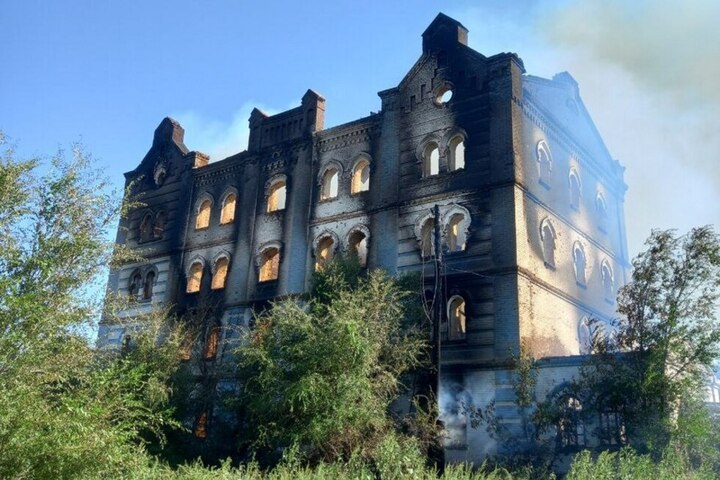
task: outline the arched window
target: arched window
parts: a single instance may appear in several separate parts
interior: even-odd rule
[[[224,289],[226,285],[226,281],[229,265],[229,261],[228,257],[222,256],[215,261],[214,268],[211,285],[211,289],[215,290],[220,289]]]
[[[200,261],[195,261],[191,266],[188,273],[186,293],[195,293],[200,291],[202,279],[203,271],[203,265]]]
[[[577,449],[585,447],[585,428],[582,416],[582,405],[578,398],[568,395],[560,398],[559,411],[559,417],[557,425],[558,441],[559,448],[567,449]]]
[[[460,295],[455,295],[448,301],[447,312],[449,329],[448,336],[449,340],[464,340],[466,336],[466,307],[465,300]]]
[[[348,236],[348,242],[350,249],[350,253],[356,257],[361,267],[365,267],[367,264],[368,240],[366,234],[360,230],[355,230]]]
[[[614,301],[614,277],[612,269],[609,263],[605,259],[601,265],[601,273],[604,295],[606,300],[610,301]]]
[[[143,291],[143,300],[150,300],[153,295],[153,289],[156,277],[155,272],[151,270],[147,273],[144,284]]]
[[[546,266],[553,268],[555,267],[555,259],[554,255],[556,234],[551,222],[547,219],[541,223],[541,237],[544,262]]]
[[[181,362],[182,361],[187,361],[191,359],[193,346],[193,340],[191,337],[187,337],[181,342],[179,352]]]
[[[421,252],[423,257],[431,257],[434,253],[434,234],[435,222],[433,218],[429,218],[422,224],[421,231]]]
[[[204,410],[197,418],[195,423],[194,432],[195,437],[199,439],[205,439],[207,436],[208,412]]]
[[[259,281],[262,282],[275,280],[278,278],[280,258],[280,254],[278,248],[270,247],[263,251],[261,255],[259,277]]]
[[[422,156],[422,171],[423,177],[433,176],[439,174],[439,149],[437,143],[431,142],[424,148]]]
[[[142,284],[142,277],[139,271],[135,271],[130,277],[129,290],[129,297],[132,299],[137,299],[139,295]]]
[[[160,211],[156,216],[153,231],[154,238],[158,239],[162,238],[164,233],[167,221],[167,213],[164,211]]]
[[[581,186],[580,182],[579,177],[576,171],[571,170],[569,176],[569,185],[570,201],[570,205],[574,210],[578,211],[580,210],[581,196]]]
[[[598,219],[598,226],[601,231],[606,231],[607,229],[608,216],[607,211],[607,206],[606,202],[602,193],[598,193],[596,200],[596,207]]]
[[[465,165],[465,148],[463,136],[457,135],[450,140],[449,145],[449,170],[452,171],[463,169]]]
[[[369,190],[370,170],[369,162],[365,159],[361,159],[356,164],[353,170],[352,178],[351,191],[353,194]]]
[[[197,210],[195,229],[203,229],[209,227],[212,205],[211,199],[204,199],[200,204]]]
[[[586,285],[586,257],[582,245],[578,242],[576,242],[573,247],[573,259],[576,282],[580,285]]]
[[[317,244],[315,268],[316,271],[320,271],[332,260],[334,256],[335,244],[334,239],[330,236],[326,236],[321,238]]]
[[[225,197],[222,204],[220,224],[228,224],[234,222],[235,218],[236,206],[236,202],[237,198],[235,193],[228,193]]]
[[[579,354],[588,354],[592,353],[593,335],[590,325],[590,321],[588,317],[584,317],[579,321],[578,328],[578,334]]]
[[[456,213],[451,216],[447,226],[446,236],[447,242],[447,247],[450,252],[456,252],[465,250],[466,240],[466,227],[465,223],[466,219],[464,214]]]
[[[208,333],[203,354],[203,360],[214,360],[217,354],[218,346],[220,335],[220,326],[214,325]]]
[[[323,175],[321,185],[321,191],[320,200],[327,200],[337,198],[338,194],[338,185],[339,177],[338,170],[334,168],[328,168]]]
[[[140,225],[139,237],[141,242],[145,242],[150,240],[153,238],[152,213],[146,213],[143,218]]]
[[[286,201],[286,184],[285,180],[276,180],[270,187],[268,192],[267,207],[267,213],[283,210],[285,209]]]
[[[536,159],[538,164],[539,180],[544,186],[549,187],[552,169],[552,161],[549,148],[547,144],[543,139],[537,144],[536,155]]]

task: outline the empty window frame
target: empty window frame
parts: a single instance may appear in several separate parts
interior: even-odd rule
[[[208,228],[210,224],[210,219],[212,208],[212,201],[209,199],[203,199],[200,203],[197,209],[196,218],[195,229],[201,229]]]
[[[420,245],[421,247],[421,253],[423,257],[429,257],[434,255],[434,234],[435,222],[433,218],[427,218],[422,225],[420,233],[421,233]]]
[[[579,211],[581,202],[581,186],[579,176],[575,170],[571,170],[569,176],[569,185],[570,205],[574,210]]]
[[[286,193],[287,195],[286,181],[282,179],[273,182],[268,190],[267,207],[267,213],[284,210],[286,206]]]
[[[128,291],[130,299],[134,300],[138,298],[139,293],[143,283],[141,273],[138,271],[136,271],[131,274],[130,278],[129,287]]]
[[[259,281],[262,282],[277,280],[279,271],[280,255],[279,249],[275,247],[269,247],[262,251],[260,260],[259,273]]]
[[[584,317],[579,321],[578,328],[578,336],[579,354],[589,354],[592,352],[593,342],[593,333],[591,329],[590,321],[588,317]]]
[[[466,337],[466,303],[462,296],[454,295],[448,302],[447,308],[448,326],[449,330],[448,335],[449,340],[464,340]]]
[[[221,331],[220,326],[216,325],[211,327],[207,335],[207,336],[203,353],[203,360],[212,360],[216,358],[217,354]]]
[[[339,180],[339,171],[335,168],[328,168],[324,173],[322,177],[321,183],[320,200],[328,200],[337,198],[338,194]]]
[[[156,279],[156,273],[152,270],[146,274],[143,290],[143,299],[148,300],[152,299],[153,294],[153,290]]]
[[[546,219],[541,224],[541,232],[540,230],[541,237],[543,258],[546,266],[551,268],[555,268],[555,245],[556,237],[555,230],[551,222]]]
[[[331,236],[327,235],[322,237],[317,243],[315,269],[317,271],[322,271],[325,267],[334,257],[335,245],[335,241]]]
[[[226,284],[229,266],[229,258],[226,256],[220,256],[215,262],[213,269],[213,274],[211,284],[211,289],[216,290],[225,288]]]
[[[448,167],[450,171],[462,169],[465,167],[465,147],[464,138],[460,135],[456,135],[449,141],[449,160]]]
[[[235,193],[228,193],[224,198],[222,203],[221,212],[220,224],[223,225],[233,223],[235,219],[237,196]]]
[[[600,230],[604,232],[607,231],[608,218],[607,205],[603,194],[599,192],[596,197],[596,208],[598,220],[598,226]]]
[[[558,446],[563,449],[579,449],[585,447],[585,427],[582,415],[582,404],[576,397],[570,395],[559,398],[559,407],[560,413],[557,425],[558,441]]]
[[[167,214],[165,211],[161,211],[156,215],[153,230],[153,235],[155,239],[159,239],[163,237],[166,226],[167,220]]]
[[[140,224],[139,231],[139,238],[140,242],[145,242],[153,239],[153,218],[152,213],[147,212],[144,216]]]
[[[552,170],[552,160],[549,148],[547,144],[543,139],[537,144],[536,153],[536,158],[538,166],[539,181],[546,187],[550,188],[550,181]]]
[[[203,263],[199,261],[195,261],[190,267],[188,271],[186,293],[195,293],[200,291],[202,281],[203,271]]]
[[[573,249],[573,259],[574,271],[577,284],[585,286],[586,282],[586,257],[583,246],[579,242],[575,242]]]
[[[348,236],[348,242],[350,254],[356,258],[361,267],[365,267],[367,265],[368,243],[367,235],[361,230],[355,230]]]
[[[369,189],[370,183],[370,165],[368,159],[363,158],[358,160],[353,169],[351,187],[351,193],[354,194],[370,190]]]
[[[427,177],[439,174],[440,157],[438,145],[434,142],[430,142],[424,147],[422,155],[422,173],[423,177]]]
[[[465,250],[466,244],[466,218],[464,214],[460,213],[456,213],[451,216],[447,226],[446,235],[447,248],[449,252],[457,252]]]
[[[603,260],[601,264],[601,276],[603,288],[604,296],[607,301],[614,301],[614,276],[612,268],[607,260]]]
[[[194,432],[194,436],[199,439],[204,439],[207,437],[208,417],[209,416],[208,411],[204,411],[196,418],[195,425],[193,430]]]

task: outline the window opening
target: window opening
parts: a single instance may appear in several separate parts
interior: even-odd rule
[[[546,187],[550,187],[550,180],[552,168],[552,162],[549,149],[545,141],[540,141],[537,146],[537,152],[536,152],[539,171],[539,179]]]
[[[586,259],[585,254],[582,248],[579,244],[575,244],[573,251],[573,258],[576,281],[579,284],[584,286],[586,282]]]
[[[541,233],[541,237],[543,249],[543,253],[544,261],[546,266],[554,268],[555,266],[554,256],[555,246],[555,234],[550,222],[545,222],[542,227]]]
[[[278,278],[278,274],[280,258],[279,252],[277,248],[269,248],[262,252],[262,259],[260,268],[259,281],[261,282],[275,280]]]
[[[140,273],[136,271],[131,277],[129,288],[129,296],[132,300],[137,299],[139,294],[142,283],[142,277]]]
[[[357,193],[369,190],[369,175],[370,171],[369,164],[366,160],[361,160],[363,161],[358,162],[353,171],[351,193]]]
[[[457,213],[452,215],[448,224],[447,231],[447,247],[450,252],[456,252],[465,250],[466,242],[465,233],[462,227],[465,217],[463,214]]]
[[[321,200],[327,200],[335,198],[338,196],[338,172],[335,168],[330,168],[323,174],[321,190]]]
[[[604,293],[606,300],[612,301],[614,294],[614,283],[613,274],[612,270],[607,261],[603,261],[601,268],[601,274],[603,286]]]
[[[224,289],[226,285],[226,282],[229,265],[229,259],[226,257],[220,257],[215,264],[215,271],[213,275],[211,285],[211,289],[215,290],[220,289]]]
[[[355,231],[350,235],[349,242],[350,246],[351,254],[355,255],[361,267],[365,267],[367,263],[367,238],[363,232],[359,231]]]
[[[572,396],[568,396],[561,399],[561,407],[560,418],[558,422],[557,429],[559,437],[559,443],[562,448],[581,448],[585,446],[585,427],[582,418],[582,404],[578,399]]]
[[[199,292],[201,285],[203,270],[203,266],[201,262],[196,262],[191,265],[188,279],[186,293],[194,293]]]
[[[153,293],[153,288],[155,281],[156,275],[154,271],[151,271],[147,273],[144,285],[143,292],[143,300],[151,300]]]
[[[207,436],[207,432],[208,412],[204,411],[198,416],[195,424],[194,433],[195,437],[199,439],[205,439]]]
[[[153,234],[155,239],[159,239],[163,237],[164,232],[167,220],[167,213],[164,211],[160,211],[156,217],[154,226],[153,230]]]
[[[316,255],[315,271],[322,271],[327,264],[331,261],[334,255],[334,241],[332,237],[326,236],[321,239],[318,243]]]
[[[198,209],[196,220],[196,229],[201,229],[209,227],[212,202],[208,199],[203,200]]]
[[[236,195],[233,193],[229,193],[225,198],[223,202],[221,213],[221,217],[220,224],[228,224],[234,222],[235,218],[236,206]]]
[[[220,326],[213,326],[209,331],[203,355],[203,360],[212,360],[216,358],[220,334]]]
[[[143,218],[140,227],[140,241],[143,242],[148,241],[152,239],[152,229],[153,231],[152,222],[152,216],[149,212]]]
[[[450,156],[449,169],[453,171],[465,168],[465,150],[464,141],[461,136],[455,136],[450,142]]]
[[[602,232],[607,230],[607,221],[608,219],[606,202],[602,194],[598,194],[596,201],[596,206],[598,217],[599,224],[599,228]]]
[[[575,172],[571,172],[569,177],[570,189],[570,204],[573,209],[579,211],[580,207],[581,195],[581,188],[578,176]]]
[[[423,152],[423,176],[426,177],[436,175],[439,173],[439,149],[436,143],[429,143],[425,148]]]
[[[435,223],[433,218],[428,218],[423,224],[421,230],[421,251],[423,257],[431,257],[434,253],[434,231]]]
[[[268,213],[276,211],[284,210],[286,202],[286,182],[281,180],[280,180],[272,184],[270,188],[268,199],[267,208]]]
[[[466,307],[464,299],[460,296],[455,296],[450,299],[448,306],[449,332],[449,340],[464,340],[466,336]]]

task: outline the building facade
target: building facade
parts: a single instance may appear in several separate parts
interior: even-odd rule
[[[472,429],[459,404],[483,405],[494,401],[498,417],[511,428],[520,424],[510,382],[509,360],[523,343],[540,362],[539,391],[552,396],[574,375],[589,345],[589,318],[608,320],[614,315],[616,289],[626,281],[628,265],[623,208],[625,189],[622,166],[610,156],[580,97],[577,82],[566,72],[547,79],[526,75],[522,60],[512,52],[486,56],[467,47],[467,30],[457,21],[440,13],[422,35],[422,54],[397,86],[380,92],[381,110],[365,118],[330,128],[324,128],[325,98],[308,89],[299,107],[271,116],[256,109],[251,113],[248,149],[216,162],[184,145],[182,126],[166,117],[155,131],[152,146],[137,168],[125,176],[142,194],[143,206],[121,221],[116,241],[139,251],[147,260],[112,271],[108,290],[137,299],[125,313],[132,319],[154,304],[172,304],[182,312],[210,305],[204,331],[192,352],[213,366],[228,362],[238,329],[248,328],[252,312],[264,308],[271,299],[306,292],[312,272],[340,252],[354,253],[367,268],[382,268],[393,274],[421,272],[432,296],[434,252],[442,247],[444,265],[441,408],[450,435],[445,445],[448,460],[474,460],[507,450],[482,429]],[[101,345],[120,345],[133,328],[103,322],[99,333]],[[433,245],[434,221],[439,221],[443,245]],[[231,377],[217,379],[217,388],[231,388]],[[216,414],[212,408],[202,410],[203,425]],[[433,216],[434,205],[439,206],[439,219]]]

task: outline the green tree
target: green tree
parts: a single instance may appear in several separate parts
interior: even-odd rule
[[[402,377],[421,363],[425,341],[406,316],[404,307],[410,296],[398,286],[398,282],[381,271],[372,271],[365,277],[356,274],[351,262],[335,261],[315,276],[313,295],[305,303],[292,298],[274,304],[258,319],[245,344],[238,351],[243,388],[241,400],[255,448],[297,446],[311,459],[335,460],[339,458],[349,459],[353,453],[369,459],[386,447],[389,436],[405,443],[404,437],[395,437],[399,422],[389,414],[390,407],[403,389]]]
[[[177,329],[170,328],[162,311],[145,320],[147,328],[134,335],[134,347],[121,356],[99,353],[88,340],[102,307],[102,288],[113,251],[108,230],[117,223],[120,201],[108,191],[108,184],[91,167],[91,160],[81,148],[74,147],[69,161],[61,151],[45,166],[37,160],[19,161],[0,132],[0,478],[57,478],[116,477],[147,461],[142,448],[147,440],[161,441],[164,426],[175,423],[168,408],[171,372],[177,360]]]
[[[702,400],[708,375],[720,352],[720,323],[716,317],[720,292],[720,238],[710,226],[692,229],[687,235],[677,236],[674,231],[654,231],[646,243],[647,249],[634,260],[631,281],[620,290],[618,298],[618,316],[610,335],[603,335],[599,328],[594,336],[593,347],[597,354],[584,370],[580,387],[585,388],[585,396],[599,408],[610,406],[622,411],[629,441],[637,448],[660,452],[683,427],[686,433],[700,428],[693,419],[693,408],[702,408]]]

